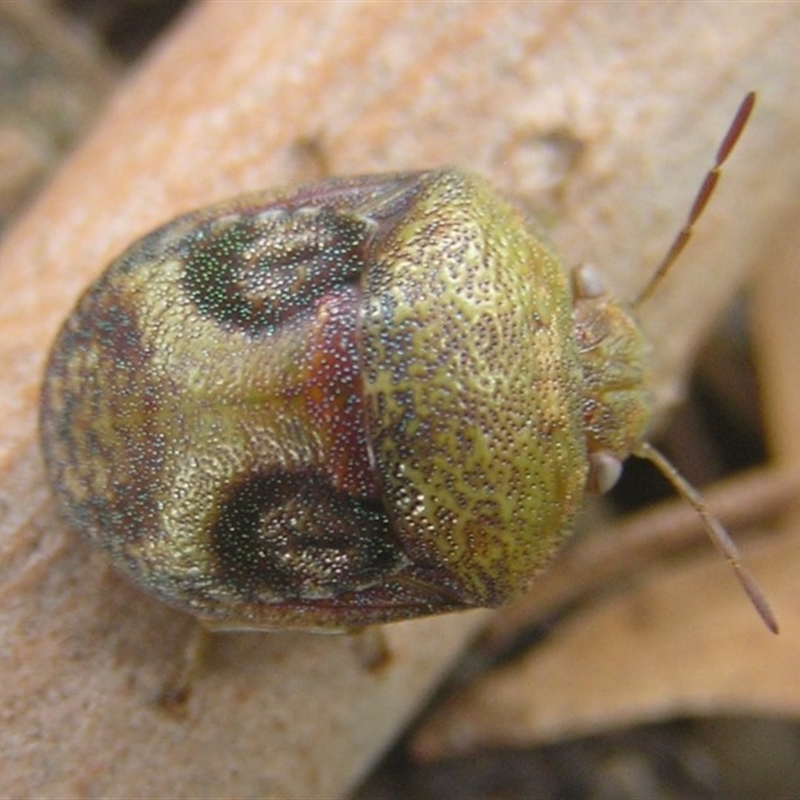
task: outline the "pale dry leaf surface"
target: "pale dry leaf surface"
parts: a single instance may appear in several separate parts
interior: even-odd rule
[[[561,4],[201,3],[172,30],[115,98],[97,129],[4,242],[0,255],[0,362],[3,368],[0,439],[0,773],[5,792],[17,796],[184,796],[342,797],[392,741],[484,619],[480,613],[398,625],[387,631],[392,661],[377,673],[366,670],[352,639],[291,635],[222,637],[198,676],[182,714],[163,714],[154,701],[190,633],[190,621],[127,586],[65,528],[45,485],[36,439],[36,408],[41,371],[49,342],[82,288],[130,240],[181,211],[240,192],[308,177],[295,146],[310,136],[320,142],[332,171],[342,173],[419,168],[452,162],[472,166],[554,222],[552,234],[568,264],[591,257],[601,264],[615,289],[632,296],[662,252],[732,110],[748,88],[762,88],[761,121],[742,144],[740,160],[693,247],[694,269],[675,269],[658,303],[648,304],[644,321],[657,346],[657,368],[664,397],[673,392],[693,350],[764,244],[776,238],[775,207],[799,182],[796,149],[800,104],[791,102],[799,17],[793,6],[769,5],[756,12],[736,7],[634,3],[617,6]],[[747,231],[731,223],[747,196]],[[762,180],[767,162],[776,177]]]

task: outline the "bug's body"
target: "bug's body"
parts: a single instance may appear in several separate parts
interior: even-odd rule
[[[628,312],[607,295],[577,292],[556,256],[519,214],[478,177],[457,169],[331,180],[294,190],[253,194],[179,218],[134,244],[90,287],[63,328],[52,353],[43,394],[41,426],[48,472],[72,523],[111,554],[115,563],[153,593],[213,625],[235,627],[345,628],[479,606],[497,606],[521,594],[571,529],[587,489],[592,454],[606,453],[623,460],[644,435],[650,412],[644,339]]]

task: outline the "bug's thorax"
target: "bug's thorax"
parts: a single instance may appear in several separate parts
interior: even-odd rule
[[[601,283],[593,267],[579,267],[574,274],[574,299],[573,315],[578,353],[584,376],[583,411],[588,454],[606,454],[622,462],[646,436],[648,425],[653,416],[653,396],[649,371],[649,355],[651,348],[631,310],[612,296]]]

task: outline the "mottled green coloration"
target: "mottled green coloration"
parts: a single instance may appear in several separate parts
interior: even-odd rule
[[[413,208],[385,237],[383,252],[367,275],[364,349],[370,431],[388,507],[413,563],[430,565],[438,580],[471,605],[498,605],[517,595],[530,581],[571,528],[585,490],[587,459],[581,416],[582,373],[573,332],[569,280],[552,252],[527,230],[521,218],[479,178],[458,172],[421,177]]]
[[[591,453],[602,451],[623,459],[642,437],[650,413],[642,335],[628,313],[606,296],[576,298],[562,264],[523,218],[480,178],[460,170],[335,179],[293,190],[253,194],[179,218],[133,245],[91,286],[61,330],[47,369],[41,412],[42,441],[49,477],[73,526],[108,552],[118,567],[154,594],[218,627],[339,629],[507,602],[522,593],[571,530],[586,491]]]

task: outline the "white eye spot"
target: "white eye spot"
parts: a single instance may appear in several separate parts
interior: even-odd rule
[[[620,477],[622,470],[622,461],[610,453],[598,452],[589,455],[589,473],[587,485],[588,491],[597,494],[605,494],[616,484]]]
[[[603,278],[598,268],[592,264],[581,264],[574,269],[573,274],[573,288],[577,299],[590,299],[600,297],[607,293],[607,287]]]

